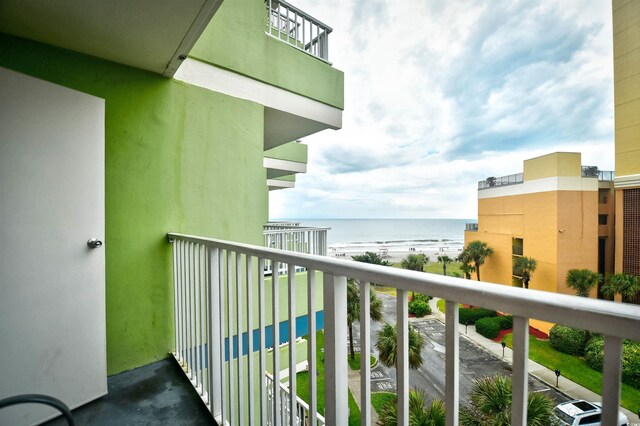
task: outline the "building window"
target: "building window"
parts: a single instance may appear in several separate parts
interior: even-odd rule
[[[523,239],[521,238],[513,238],[512,241],[512,254],[518,256],[523,256]]]
[[[608,200],[608,196],[610,191],[609,189],[599,189],[599,204],[607,204]]]
[[[608,220],[608,215],[604,214],[602,214],[598,216],[598,221],[599,225],[606,225]]]

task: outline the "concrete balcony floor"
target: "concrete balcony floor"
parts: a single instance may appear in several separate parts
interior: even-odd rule
[[[209,412],[175,361],[171,357],[161,361],[142,367],[115,375],[108,378],[108,394],[72,411],[77,425],[180,425],[212,425],[216,424]],[[44,424],[47,425],[67,425],[66,421],[61,416]]]

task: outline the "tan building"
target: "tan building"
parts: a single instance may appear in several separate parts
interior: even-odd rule
[[[481,269],[481,280],[508,285],[521,285],[521,279],[513,273],[514,258],[521,256],[531,257],[538,263],[528,288],[560,293],[575,294],[566,284],[567,270],[574,268],[584,268],[599,272],[605,275],[613,272],[614,202],[613,173],[598,171],[597,167],[581,166],[581,153],[554,153],[524,161],[523,173],[498,178],[492,177],[478,183],[478,227],[468,226],[465,232],[465,244],[474,240],[485,241],[494,251]],[[548,324],[533,324],[544,331],[548,330]],[[597,297],[598,291],[594,289],[591,297]]]
[[[616,214],[616,254],[615,271],[640,275],[640,0],[613,0],[614,95],[615,111],[615,160],[616,176],[615,180],[616,202],[615,208]],[[640,298],[636,298],[636,303],[640,303]]]

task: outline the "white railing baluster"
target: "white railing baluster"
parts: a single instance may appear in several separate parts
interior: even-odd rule
[[[513,358],[512,381],[512,420],[511,424],[515,426],[527,426],[528,381],[528,360],[529,338],[529,322],[527,317],[513,316]]]
[[[198,388],[201,384],[199,381],[199,373],[202,366],[200,356],[200,335],[201,331],[200,304],[201,303],[199,291],[200,283],[199,276],[200,278],[199,244],[194,244],[193,249],[193,289],[194,297],[193,299],[194,339],[192,350],[194,354],[193,375],[194,384],[198,392]]]
[[[445,403],[446,421],[446,426],[458,426],[459,400],[459,306],[457,302],[446,300],[446,327],[445,370],[445,387],[445,393],[446,399]]]
[[[206,275],[207,263],[205,253],[206,248],[204,245],[200,245],[200,250],[199,254],[201,262],[200,275],[200,315],[201,321],[200,350],[201,363],[200,376],[200,381],[202,389],[201,394],[204,398],[205,393],[210,399],[210,394],[207,387],[205,370],[208,368],[207,362],[211,359],[206,357],[205,349],[208,344],[207,333],[207,307],[206,302],[207,298],[206,291],[207,290]]]
[[[280,265],[278,261],[273,261],[272,288],[272,320],[273,342],[273,363],[274,393],[273,403],[274,411],[274,425],[279,426],[281,423],[281,418],[280,416],[282,409],[280,398],[280,394],[278,385],[280,384],[280,339],[279,326],[280,322],[279,317],[279,277],[278,273]]]
[[[397,352],[396,361],[397,393],[398,397],[397,406],[397,424],[400,425],[408,426],[409,417],[408,404],[409,380],[408,333],[408,328],[409,324],[408,319],[408,292],[405,290],[397,290]]]
[[[267,367],[266,364],[266,314],[265,283],[263,270],[264,272],[265,258],[259,258],[258,263],[258,297],[259,333],[260,337],[259,350],[259,373],[260,389],[266,389],[266,381],[265,376]],[[260,392],[260,424],[266,424],[268,420],[267,411],[267,398],[264,392]]]
[[[209,282],[208,301],[209,321],[209,340],[208,345],[209,353],[208,376],[209,388],[211,392],[210,397],[210,404],[212,412],[215,418],[222,415],[222,393],[221,384],[223,380],[221,373],[224,363],[223,354],[220,350],[220,344],[223,340],[221,333],[221,328],[219,310],[215,302],[220,299],[220,275],[219,248],[208,248],[208,262],[209,266],[208,270]]]
[[[187,253],[189,242],[184,242],[182,246],[182,298],[183,303],[182,318],[183,329],[182,338],[182,366],[185,370],[187,374],[188,340],[188,335],[189,331],[188,324],[188,268]]]
[[[325,350],[324,354],[325,364],[325,417],[328,425],[344,425],[348,423],[348,394],[347,343],[347,298],[346,294],[347,284],[346,277],[325,273],[323,281],[325,324]]]
[[[247,322],[247,378],[248,388],[247,390],[248,398],[247,402],[248,406],[248,425],[253,426],[255,423],[255,405],[254,401],[255,385],[254,363],[253,324],[253,285],[252,287],[253,278],[252,257],[247,255],[245,259],[246,263],[246,298],[247,314],[246,318]]]
[[[622,338],[605,335],[604,342],[604,353],[603,376],[606,380],[603,380],[602,391],[602,398],[603,396],[602,407],[603,411],[602,416],[602,425],[618,425],[618,407],[620,403],[622,346]]]
[[[370,355],[371,351],[370,346],[370,283],[366,281],[360,281],[360,359],[361,381],[361,426],[367,426],[371,424],[371,394],[370,371]]]
[[[295,265],[289,262],[288,267],[288,295],[289,337],[289,388],[290,396],[289,400],[290,422],[290,426],[295,426],[296,412],[297,401],[295,397],[297,396],[296,390],[296,322],[295,291]]]
[[[310,269],[307,271],[308,311],[309,334],[308,349],[309,389],[309,405],[310,425],[317,426],[317,383],[316,336],[316,297],[315,270]]]
[[[193,380],[193,367],[194,361],[193,357],[194,353],[193,351],[194,343],[194,330],[193,311],[194,303],[193,280],[193,247],[194,243],[189,243],[187,251],[187,272],[188,276],[187,280],[188,288],[188,301],[187,305],[188,317],[188,330],[187,357],[188,375],[190,380]]]
[[[220,337],[219,341],[221,358],[221,362],[219,368],[221,392],[221,424],[226,424],[228,416],[228,397],[226,381],[226,375],[225,358],[227,363],[232,359],[228,354],[228,344],[225,349],[225,340],[224,338],[226,333],[225,320],[225,304],[224,300],[226,279],[225,281],[224,255],[223,250],[219,248],[218,257],[219,286],[218,303],[218,314],[220,327],[219,329]]]
[[[227,274],[227,316],[229,357],[227,365],[228,369],[229,401],[230,403],[228,416],[230,425],[236,425],[236,407],[232,400],[235,394],[234,371],[233,362],[234,364],[234,355],[233,308],[233,265],[231,252],[228,249],[226,253],[227,266],[226,270]]]
[[[242,258],[241,253],[236,252],[235,265],[236,263],[236,282],[235,286],[236,292],[236,315],[237,355],[237,362],[238,414],[238,420],[237,424],[240,426],[244,425],[244,409],[245,405],[244,384],[243,340],[242,295]]]
[[[179,319],[179,284],[178,277],[179,273],[178,264],[178,247],[181,241],[177,240],[172,240],[172,249],[174,281],[174,328],[175,332],[174,343],[175,348],[174,351],[174,355],[179,355],[179,332],[180,328]]]

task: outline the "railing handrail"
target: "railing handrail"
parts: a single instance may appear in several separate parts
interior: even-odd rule
[[[321,26],[327,30],[327,35],[333,31],[332,27],[331,27],[314,17],[300,9],[289,3],[283,0],[271,0],[272,4],[280,4],[289,9],[297,13],[298,15],[303,17]]]
[[[326,231],[332,229],[329,227],[281,227],[277,227],[278,229],[263,229],[263,235],[275,234],[286,233],[305,232],[312,231]]]
[[[258,246],[178,233],[168,233],[169,240],[178,239],[246,254],[279,262],[289,263],[315,270],[348,277],[365,281],[381,283],[403,290],[424,293],[445,299],[502,311],[507,310],[512,315],[543,320],[566,325],[577,328],[584,328],[587,323],[590,331],[633,340],[640,341],[640,327],[637,326],[640,319],[640,310],[638,306],[522,288],[484,282],[472,282],[464,279],[358,262],[348,262],[328,257],[267,248]]]

